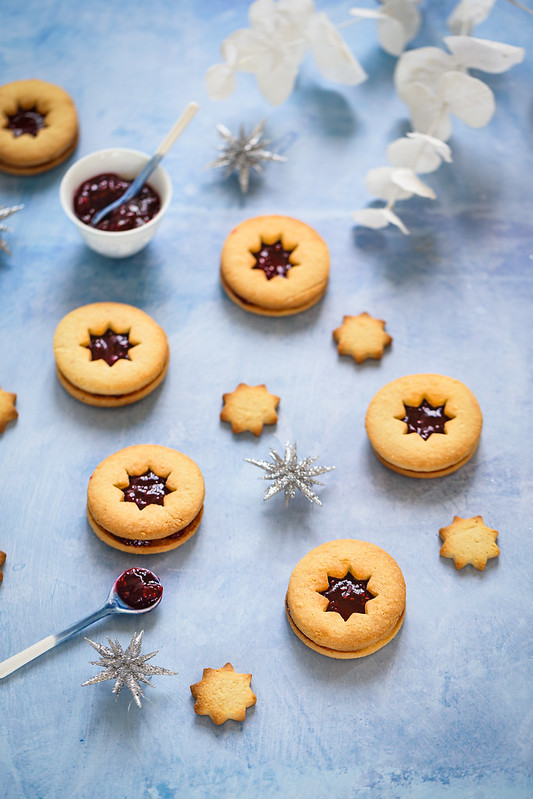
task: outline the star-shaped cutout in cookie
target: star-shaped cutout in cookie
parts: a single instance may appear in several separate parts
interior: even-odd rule
[[[460,569],[469,563],[479,570],[484,570],[488,559],[497,557],[500,551],[495,542],[499,532],[485,525],[481,516],[466,518],[455,516],[452,524],[439,530],[439,536],[444,542],[440,550],[440,555],[449,558],[453,558],[456,569]]]
[[[91,361],[103,360],[110,366],[114,365],[118,360],[123,359],[130,360],[129,350],[136,345],[129,340],[129,333],[117,333],[109,327],[103,334],[95,334],[89,333],[90,337],[90,341],[87,347],[91,353]]]
[[[356,316],[344,316],[342,325],[333,331],[333,336],[336,342],[339,354],[352,356],[358,364],[368,359],[375,359],[380,360],[383,354],[384,348],[392,343],[392,337],[385,332],[385,321],[372,317],[366,311]]]
[[[18,417],[18,413],[15,408],[15,404],[17,396],[15,393],[4,392],[0,387],[0,433],[4,432],[7,423],[13,421]]]
[[[270,393],[264,384],[255,386],[240,383],[233,392],[223,394],[224,406],[220,414],[220,420],[231,423],[233,433],[251,432],[256,436],[260,435],[265,424],[275,424],[278,419],[276,411],[281,398]]]
[[[191,692],[196,701],[194,707],[195,713],[199,715],[208,715],[216,725],[220,725],[229,719],[242,722],[245,718],[246,709],[254,705],[258,699],[250,687],[252,675],[237,673],[229,662],[219,669],[205,668],[203,672],[203,676],[201,681],[190,686]]]

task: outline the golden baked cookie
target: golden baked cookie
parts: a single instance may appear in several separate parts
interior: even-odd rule
[[[18,175],[35,175],[53,168],[70,156],[76,147],[78,136],[78,121],[75,105],[67,92],[57,85],[37,79],[17,81],[0,86],[0,171]]]
[[[165,331],[147,314],[134,306],[109,302],[102,302],[79,307],[65,316],[56,328],[53,343],[58,378],[65,389],[78,400],[90,405],[105,407],[115,407],[130,404],[147,396],[161,383],[166,374],[169,361],[169,348]]]
[[[223,394],[224,406],[220,414],[220,420],[231,423],[233,433],[252,432],[256,437],[260,435],[265,424],[272,425],[278,421],[276,410],[280,402],[280,398],[270,393],[264,385],[250,386],[241,382],[233,392]]]
[[[349,659],[363,657],[376,651],[389,642],[398,632],[404,620],[406,595],[404,578],[396,561],[386,552],[375,544],[353,539],[339,539],[318,546],[303,557],[292,572],[286,596],[286,610],[289,622],[296,635],[309,647],[320,653],[333,658]]]
[[[0,388],[0,433],[4,432],[6,426],[9,422],[13,421],[19,416],[15,406],[17,394],[4,391]]]
[[[352,356],[358,365],[368,359],[382,359],[384,348],[392,344],[392,337],[385,332],[385,321],[372,317],[366,311],[356,316],[344,316],[342,325],[333,331],[333,336],[336,342],[339,354]]]
[[[180,546],[195,534],[202,516],[205,492],[203,476],[198,466],[191,458],[173,449],[158,445],[134,445],[121,450],[109,456],[97,466],[89,481],[87,499],[87,514],[90,525],[100,540],[121,551],[146,555],[165,552]]]
[[[191,692],[196,701],[194,707],[195,713],[199,715],[208,715],[217,726],[230,719],[237,721],[245,721],[246,709],[256,704],[256,696],[250,687],[252,674],[236,673],[233,667],[229,662],[219,669],[203,668],[203,676],[201,681],[190,686]]]
[[[221,282],[228,296],[241,307],[256,314],[271,316],[282,316],[295,314],[304,311],[319,301],[326,291],[329,273],[329,251],[324,241],[314,229],[299,220],[283,216],[269,215],[248,219],[232,230],[224,243],[221,256]]]
[[[416,374],[397,379],[381,388],[371,401],[367,411],[365,424],[367,433],[373,448],[380,461],[389,468],[403,475],[418,478],[432,478],[447,475],[457,470],[469,460],[477,449],[482,427],[482,414],[475,396],[465,385],[456,379],[436,374]]]
[[[0,585],[3,581],[3,575],[2,568],[5,562],[6,558],[6,553],[2,551],[0,551]]]
[[[498,536],[498,531],[490,528],[485,525],[481,516],[466,518],[455,516],[452,524],[439,530],[439,535],[443,542],[440,552],[441,556],[453,559],[456,569],[461,569],[469,563],[479,570],[484,570],[488,559],[497,557],[500,551],[495,542]]]

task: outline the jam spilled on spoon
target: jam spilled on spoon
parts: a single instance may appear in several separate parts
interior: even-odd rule
[[[36,106],[27,110],[19,109],[15,114],[8,116],[8,123],[6,128],[11,131],[14,137],[17,138],[23,134],[27,134],[36,137],[40,131],[45,127],[45,116],[38,112]]]
[[[359,580],[349,573],[343,578],[337,578],[328,576],[328,589],[319,593],[327,598],[329,603],[325,611],[335,612],[339,613],[346,622],[353,613],[365,613],[365,607],[366,603],[375,597],[366,589],[370,578],[366,580]]]
[[[163,592],[163,587],[158,577],[151,571],[144,568],[135,567],[125,571],[118,579],[116,583],[116,592],[125,604],[134,609],[143,609],[148,608],[155,604],[160,598]]]
[[[84,223],[89,225],[94,215],[122,196],[133,181],[121,177],[114,173],[104,173],[93,177],[84,182],[75,192],[73,202],[73,210],[76,216]],[[119,232],[136,228],[150,221],[160,211],[161,201],[159,195],[146,183],[136,196],[110,213],[96,225],[96,229]]]
[[[134,502],[141,511],[150,504],[164,505],[164,497],[173,490],[166,486],[167,478],[159,476],[149,469],[141,475],[135,476],[129,475],[129,484],[126,488],[122,489],[125,501]]]
[[[256,260],[256,264],[251,268],[256,269],[262,269],[269,280],[277,276],[286,277],[289,269],[296,264],[290,264],[289,258],[294,249],[284,249],[281,239],[272,244],[266,244],[261,241],[261,248],[257,251],[252,253]]]
[[[128,352],[135,345],[129,342],[129,333],[116,333],[110,327],[101,335],[96,335],[90,334],[90,342],[87,346],[91,353],[91,361],[103,359],[111,367],[118,359],[126,359],[130,360]]]
[[[400,420],[407,424],[407,428],[406,433],[416,433],[421,436],[423,440],[427,440],[434,433],[441,434],[445,434],[445,423],[455,417],[448,416],[444,413],[445,405],[439,406],[433,406],[424,398],[419,406],[407,406],[404,402],[405,416]]]

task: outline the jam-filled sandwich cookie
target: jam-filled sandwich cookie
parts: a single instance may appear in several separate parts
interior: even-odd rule
[[[72,154],[76,146],[78,137],[78,121],[75,105],[68,93],[57,85],[37,79],[14,81],[0,87],[0,170],[17,175],[35,175],[53,168],[61,163]]]
[[[87,500],[87,514],[90,525],[100,539],[114,548],[130,553],[153,554],[165,552],[179,547],[194,535],[202,517],[205,492],[203,476],[198,466],[191,458],[173,449],[157,445],[134,445],[112,454],[98,465],[89,480]]]
[[[374,544],[354,539],[340,539],[320,545],[303,557],[292,572],[286,597],[286,611],[292,630],[311,649],[333,658],[350,659],[366,656],[386,645],[398,632],[404,620],[406,595],[405,581],[397,563],[388,553]]]
[[[246,220],[231,231],[223,246],[221,258],[221,279],[222,285],[229,297],[242,308],[256,314],[270,316],[285,316],[305,311],[321,299],[327,288],[330,260],[327,245],[315,230],[301,221],[284,216],[268,215]]]
[[[169,348],[165,332],[151,317],[138,308],[120,303],[102,302],[80,307],[66,315],[56,328],[53,343],[58,378],[63,387],[75,398],[89,405],[108,407],[115,407],[130,404],[147,396],[161,383],[166,374],[169,360]]]
[[[376,455],[385,466],[403,475],[418,478],[432,478],[447,475],[457,470],[469,460],[477,449],[482,427],[482,414],[475,396],[465,385],[456,379],[436,374],[417,374],[397,379],[381,388],[371,401],[366,414],[366,430]]]

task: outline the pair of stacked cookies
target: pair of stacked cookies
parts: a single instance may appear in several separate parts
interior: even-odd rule
[[[68,93],[60,87],[45,81],[33,79],[16,81],[0,87],[0,170],[15,175],[36,175],[54,168],[65,160],[74,152],[78,138],[78,121],[75,105]]]
[[[108,457],[96,468],[89,481],[87,507],[88,520],[96,535],[107,544],[121,551],[154,554],[172,550],[189,540],[196,531],[202,518],[205,489],[201,471],[192,459],[172,448],[155,445],[139,445],[125,448]],[[72,396],[84,403],[99,407],[119,407],[138,401],[153,391],[165,378],[169,362],[169,345],[163,329],[149,316],[138,308],[118,303],[95,303],[74,310],[62,319],[56,329],[53,342],[58,377],[61,384]]]

